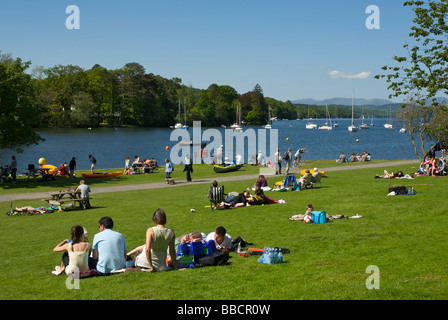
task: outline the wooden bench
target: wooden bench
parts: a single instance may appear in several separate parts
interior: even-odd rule
[[[58,200],[50,199],[43,199],[43,200],[48,202],[49,205],[53,205],[58,207],[58,209],[62,211],[62,204],[67,203],[72,203],[74,208],[76,203],[76,202],[80,203],[83,209],[86,209],[85,203],[83,202],[88,201],[89,201],[93,198],[77,198],[75,199],[62,199]]]

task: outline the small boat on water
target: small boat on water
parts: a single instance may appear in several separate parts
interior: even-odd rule
[[[96,178],[106,178],[119,176],[123,174],[122,172],[113,172],[107,173],[109,172],[103,172],[105,173],[100,173],[86,174],[82,173],[83,178],[87,179]]]
[[[331,119],[329,115],[328,108],[327,104],[326,107],[326,112],[327,122],[323,125],[318,127],[318,130],[332,130],[333,127],[332,126]],[[330,124],[328,126],[328,122],[329,120]]]
[[[354,113],[354,90],[353,90],[352,107],[352,119],[351,124],[352,125],[348,126],[348,131],[353,132],[357,132],[358,127],[354,125],[354,119],[353,121]]]
[[[272,124],[270,109],[270,104],[268,107],[268,118],[269,120],[267,124],[263,126],[263,128],[268,129],[272,129]]]
[[[217,173],[222,173],[235,171],[239,170],[242,166],[241,164],[233,164],[231,165],[214,165],[214,171]]]

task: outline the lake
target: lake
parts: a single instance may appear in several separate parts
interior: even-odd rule
[[[0,150],[0,165],[10,164],[12,154],[15,155],[18,162],[18,173],[24,172],[30,164],[38,165],[38,159],[42,157],[47,158],[47,163],[58,167],[61,163],[70,161],[72,157],[77,157],[77,170],[85,170],[90,168],[89,153],[97,159],[97,170],[123,167],[126,156],[130,157],[132,162],[136,154],[142,159],[154,157],[161,166],[164,159],[169,157],[170,151],[165,149],[168,145],[171,149],[177,142],[170,141],[170,136],[173,129],[167,128],[105,128],[79,129],[63,129],[46,129],[37,131],[46,141],[38,145],[25,148],[23,153],[19,154],[10,150]],[[386,118],[374,119],[374,126],[357,132],[349,132],[347,128],[352,119],[336,119],[340,126],[330,131],[324,130],[307,130],[305,126],[308,120],[293,120],[273,121],[272,128],[278,130],[278,144],[282,154],[287,148],[291,148],[293,153],[300,148],[306,148],[309,152],[303,155],[303,160],[322,160],[337,159],[342,151],[348,156],[353,152],[361,154],[365,151],[371,154],[372,159],[414,159],[415,155],[409,135],[400,133],[397,121],[394,129],[385,129]],[[244,130],[251,128],[257,132],[262,126],[243,126]],[[326,119],[312,119],[319,126],[325,123]],[[225,128],[215,128],[224,135]],[[188,130],[193,138],[191,126]],[[202,130],[210,129],[203,126]],[[248,158],[246,150],[245,161]],[[420,145],[416,140],[419,151]],[[267,135],[269,144],[269,131]],[[370,120],[365,122],[370,125]]]

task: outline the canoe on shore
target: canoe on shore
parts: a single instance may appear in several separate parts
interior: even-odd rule
[[[214,171],[217,173],[222,173],[234,171],[239,170],[242,166],[243,165],[238,165],[234,164],[236,165],[228,165],[224,166],[220,165],[215,165],[214,167]]]
[[[83,178],[87,179],[96,178],[102,178],[115,177],[123,174],[121,173],[123,172],[111,172],[109,173],[105,172],[103,173],[86,174],[82,174]]]

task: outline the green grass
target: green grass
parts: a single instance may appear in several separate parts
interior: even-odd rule
[[[241,299],[295,300],[300,299],[366,299],[370,300],[447,299],[447,225],[446,214],[448,178],[417,177],[413,180],[374,179],[375,174],[382,173],[384,167],[357,170],[328,172],[322,183],[322,187],[298,192],[267,192],[268,197],[286,200],[286,204],[258,206],[211,212],[207,198],[208,184],[191,184],[187,186],[124,192],[95,194],[92,204],[94,208],[85,211],[76,209],[37,216],[0,216],[0,281],[2,285],[0,299],[187,299],[216,299],[220,300]],[[219,225],[225,226],[232,237],[241,237],[257,247],[274,246],[289,248],[291,253],[284,256],[285,263],[271,266],[257,263],[258,255],[244,258],[232,253],[229,266],[149,274],[143,272],[85,279],[80,281],[80,290],[68,290],[65,284],[66,276],[52,276],[51,270],[60,263],[60,254],[51,252],[54,246],[69,236],[69,228],[77,223],[86,226],[91,241],[98,230],[98,219],[109,214],[114,220],[116,230],[124,234],[129,250],[144,243],[146,229],[151,226],[152,213],[159,207],[164,208],[167,213],[169,227],[178,235],[197,230],[208,234]],[[328,214],[363,215],[361,219],[342,219],[320,225],[288,220],[292,215],[304,213],[307,203],[313,203],[316,210],[325,210]],[[90,183],[96,185],[113,185],[163,180],[163,172]],[[380,271],[380,289],[367,290],[366,285],[366,267],[376,264]],[[418,193],[414,196],[386,197],[388,187],[393,184],[413,186]],[[254,180],[225,182],[225,192],[241,191],[252,185]],[[196,166],[193,179],[215,177],[208,166]],[[14,201],[14,206],[41,205],[41,200]],[[410,173],[416,171],[416,165],[386,168]],[[40,191],[59,189],[39,181],[34,188]],[[14,193],[29,192],[22,182],[13,187]],[[325,167],[335,164],[328,162],[307,163],[307,167]],[[247,171],[238,174],[257,174],[257,167],[246,166]],[[0,212],[9,211],[9,202],[1,202]],[[186,178],[179,167],[175,172],[181,180]],[[270,185],[280,177],[266,177]],[[12,192],[4,187],[0,193],[6,194]],[[197,210],[191,214],[190,208]]]

